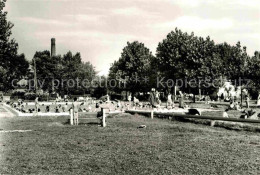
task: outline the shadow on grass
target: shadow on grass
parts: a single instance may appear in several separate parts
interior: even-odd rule
[[[227,129],[228,130],[243,131],[256,132],[260,132],[260,126],[256,124],[241,123],[237,122],[221,121],[216,121],[214,125],[214,127],[218,127]],[[173,120],[186,123],[192,123],[197,124],[206,125],[210,126],[211,124],[211,120],[203,119],[190,119],[179,117],[172,117],[165,115],[158,115],[155,117],[162,119]],[[144,115],[142,116],[148,117],[150,117],[146,115]]]
[[[100,125],[100,122],[79,122],[79,125],[98,125],[96,126]],[[66,120],[68,121],[61,123],[64,125],[70,125],[70,119]]]

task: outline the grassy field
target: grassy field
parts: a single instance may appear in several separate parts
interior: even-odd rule
[[[1,156],[0,173],[3,174],[260,174],[260,132],[255,132],[237,131],[197,124],[158,119],[151,119],[136,115],[134,116],[126,114],[107,119],[108,125],[106,128],[98,127],[96,122],[77,126],[71,126],[67,124],[67,119],[63,117],[50,117],[46,118],[42,117],[1,118],[0,130],[33,130],[30,132],[24,132],[0,133],[1,142],[0,145]],[[138,128],[139,125],[146,125],[146,128]]]

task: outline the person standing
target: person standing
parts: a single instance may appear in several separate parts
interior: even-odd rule
[[[155,99],[156,103],[160,104],[160,94],[157,90],[155,94]]]
[[[132,99],[131,92],[128,97],[129,106],[131,106],[131,101]]]
[[[79,104],[77,101],[77,98],[74,98],[74,102],[72,103],[73,115],[73,121],[75,125],[78,125],[78,118]]]
[[[257,107],[260,107],[260,92],[257,99]]]
[[[149,100],[150,104],[152,107],[153,109],[155,106],[155,90],[156,89],[152,88],[150,93]]]
[[[184,108],[184,99],[183,94],[180,90],[179,92],[180,95],[179,100],[179,108]]]
[[[172,96],[170,92],[167,97],[167,101],[166,108],[172,107],[173,102],[172,101]]]
[[[35,102],[35,109],[36,115],[38,115],[39,105],[38,97],[36,97]]]
[[[246,108],[249,108],[249,102],[250,100],[248,94],[246,97]]]

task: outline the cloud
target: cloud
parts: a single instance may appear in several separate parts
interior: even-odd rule
[[[86,14],[73,14],[68,15],[64,15],[64,17],[70,20],[76,20],[78,22],[92,22],[99,23],[102,17],[104,17],[104,15]]]
[[[144,14],[144,12],[138,8],[134,7],[127,7],[129,8],[125,8],[115,9],[113,10],[112,13],[118,15],[128,15],[126,16],[139,15]]]
[[[226,42],[233,44],[239,40],[250,49],[250,53],[259,48],[259,32],[260,22],[259,20],[260,0],[230,0],[226,1],[222,0],[154,0],[149,1],[145,0],[133,0],[129,1],[125,0],[56,0],[9,0],[7,3],[8,18],[16,24],[12,30],[14,38],[19,42],[19,51],[25,53],[27,57],[31,58],[35,51],[50,48],[50,38],[55,36],[57,43],[57,53],[66,53],[69,49],[73,52],[80,51],[82,56],[86,61],[92,59],[91,61],[98,70],[107,69],[112,62],[120,57],[120,54],[127,41],[132,41],[137,40],[144,43],[154,53],[159,42],[163,40],[167,33],[177,27],[184,32],[189,32],[194,31],[195,35],[205,37],[209,35],[216,42]]]
[[[17,19],[27,23],[36,24],[42,24],[61,26],[68,26],[72,25],[70,23],[58,20],[50,19],[37,18],[29,17],[22,17]]]
[[[259,8],[260,4],[260,1],[258,0],[246,0],[248,1],[242,0],[228,0],[230,1],[225,1],[227,4],[237,6],[248,7]]]
[[[230,28],[233,26],[233,22],[232,20],[227,18],[219,19],[205,19],[193,16],[182,16],[173,21],[162,23],[156,25],[156,28],[163,29],[173,29],[176,27],[186,30],[191,30],[189,29],[196,30],[220,30]]]

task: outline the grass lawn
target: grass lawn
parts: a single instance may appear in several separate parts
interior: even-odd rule
[[[0,128],[4,130],[33,130],[30,132],[24,132],[0,133],[1,142],[0,147],[1,158],[0,165],[0,174],[251,174],[260,174],[260,132],[255,132],[237,131],[197,124],[166,120],[154,118],[154,120],[137,115],[133,116],[125,114],[116,116],[107,119],[109,125],[105,128],[99,127],[95,123],[76,126],[66,125],[67,119],[63,117],[28,117],[0,118],[1,121]],[[146,125],[146,128],[138,128],[139,125]]]

